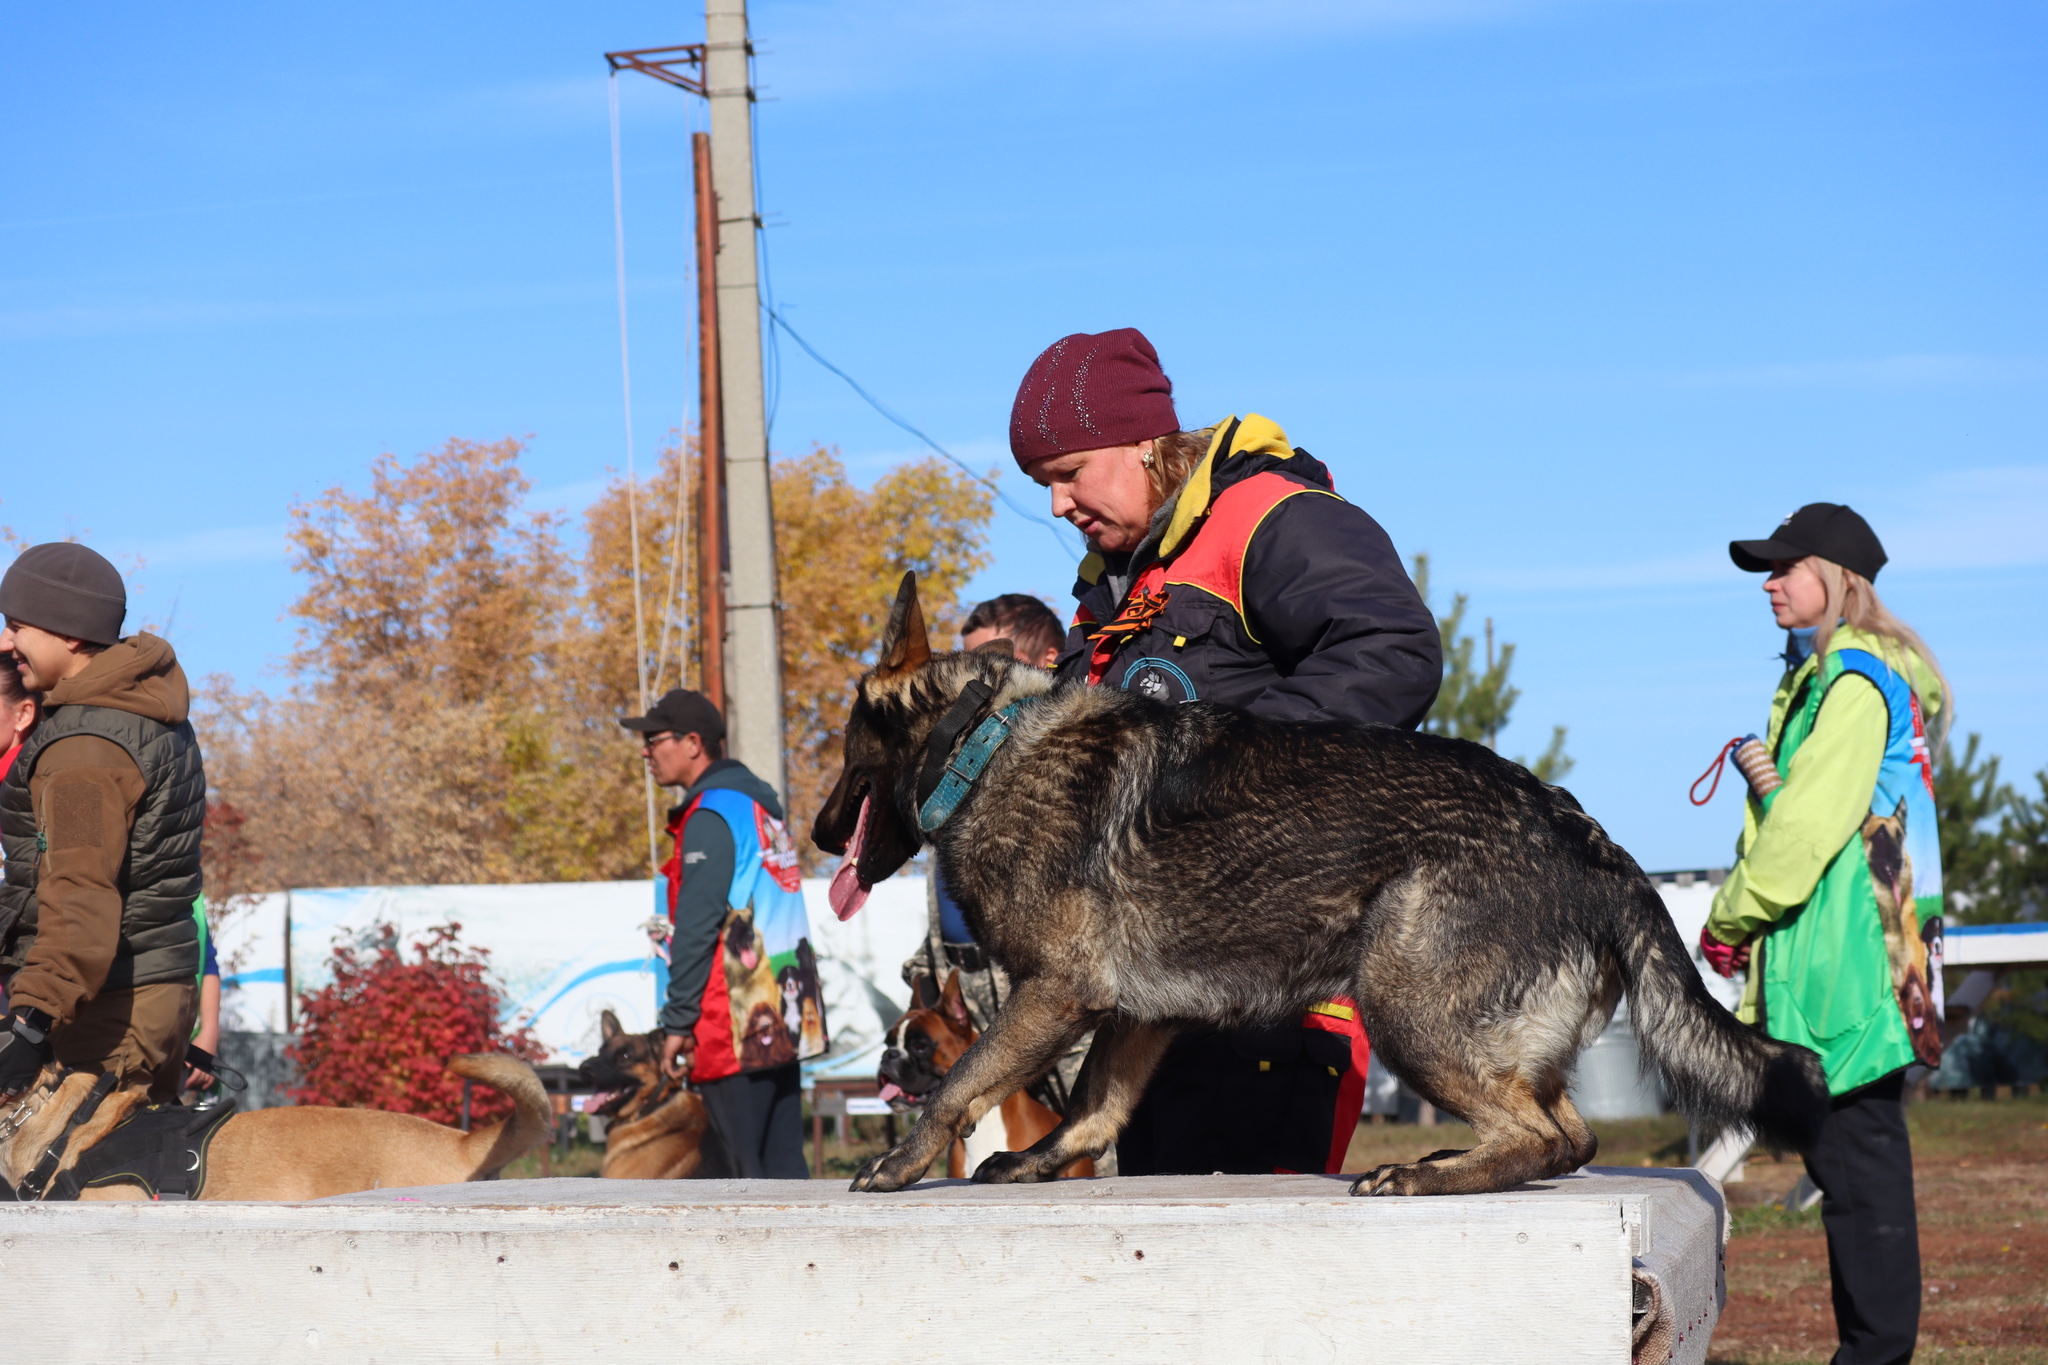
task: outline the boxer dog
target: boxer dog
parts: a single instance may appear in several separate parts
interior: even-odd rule
[[[960,991],[958,970],[951,973],[935,1008],[913,1008],[890,1030],[878,1068],[879,1097],[898,1107],[917,1107],[979,1036]],[[1005,1099],[999,1109],[1000,1129],[985,1120],[951,1145],[947,1174],[956,1178],[971,1174],[985,1158],[999,1151],[1024,1151],[1059,1125],[1059,1116],[1021,1089]],[[1084,1157],[1065,1168],[1060,1175],[1072,1177],[1094,1176],[1094,1161]]]

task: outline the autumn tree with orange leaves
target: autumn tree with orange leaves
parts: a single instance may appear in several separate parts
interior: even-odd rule
[[[619,879],[648,875],[642,765],[615,720],[637,708],[627,481],[617,478],[584,514],[580,547],[561,514],[528,512],[519,441],[484,444],[454,441],[409,463],[380,456],[364,493],[335,488],[291,509],[292,564],[305,588],[290,610],[301,626],[287,693],[273,697],[212,679],[201,718],[215,798],[233,807],[244,888]],[[792,824],[807,826],[836,765],[833,737],[904,569],[918,569],[929,602],[948,602],[983,564],[990,494],[937,459],[900,465],[865,490],[854,485],[832,450],[773,465]],[[692,507],[695,453],[677,444],[636,487],[650,690],[698,684]]]

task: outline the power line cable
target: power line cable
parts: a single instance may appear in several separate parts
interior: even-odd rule
[[[623,216],[620,120],[615,69],[608,79],[612,191],[627,474],[627,488],[635,637],[635,670],[639,704],[644,714],[649,703],[640,550],[637,513],[637,479],[634,456],[632,396],[628,329],[627,278]],[[654,786],[651,772],[645,777],[646,817],[650,866],[659,866],[656,828]]]
[[[1029,510],[1008,495],[996,481],[977,472],[918,428],[879,401],[851,376],[823,356],[790,325],[776,308],[764,308],[774,327],[786,332],[797,345],[816,362],[848,384],[866,403],[887,420],[915,437],[990,491],[1014,512],[1045,527],[1068,556],[1077,562],[1082,558],[1067,538],[1060,533],[1058,523]]]

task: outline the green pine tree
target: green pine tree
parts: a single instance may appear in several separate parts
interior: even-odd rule
[[[2000,758],[1994,755],[1979,758],[1981,735],[1971,732],[1960,754],[1952,741],[1943,748],[1934,777],[1946,914],[1960,922],[1994,922],[2012,917],[2006,906],[2007,839],[2016,814],[2015,804],[2024,805],[2010,788],[1999,783]]]
[[[1479,641],[1463,630],[1469,597],[1462,593],[1455,595],[1448,614],[1437,618],[1444,658],[1444,678],[1436,701],[1421,727],[1427,732],[1476,741],[1495,748],[1498,733],[1507,726],[1520,692],[1508,682],[1516,647],[1506,641],[1495,647],[1491,617],[1485,621],[1485,654],[1479,654]],[[1533,761],[1519,756],[1515,760],[1544,782],[1559,782],[1576,764],[1565,752],[1567,726],[1555,725],[1547,749]],[[1426,606],[1430,604],[1429,559],[1425,553],[1413,557],[1412,578]]]

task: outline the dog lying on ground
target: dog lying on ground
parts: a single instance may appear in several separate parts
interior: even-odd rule
[[[225,1118],[193,1160],[203,1162],[203,1179],[193,1198],[208,1200],[306,1200],[376,1188],[444,1184],[486,1179],[549,1135],[553,1118],[550,1099],[530,1065],[509,1055],[472,1054],[450,1058],[448,1071],[502,1091],[516,1103],[511,1117],[467,1133],[419,1117],[376,1110],[290,1105],[237,1114]],[[20,1127],[0,1140],[0,1174],[13,1187],[36,1165],[95,1086],[95,1076],[51,1066],[23,1098]],[[73,1170],[95,1145],[148,1104],[146,1083],[109,1093],[91,1118],[70,1135],[58,1172]],[[154,1192],[130,1179],[82,1188],[79,1200],[150,1200]]]
[[[601,1049],[578,1068],[585,1079],[601,1091],[588,1111],[608,1119],[606,1155],[599,1174],[607,1178],[652,1179],[729,1178],[737,1172],[700,1096],[661,1069],[661,1032],[626,1033],[613,1013],[607,1009],[601,1016]]]
[[[913,1008],[890,1029],[878,1069],[881,1099],[911,1108],[921,1104],[979,1036],[960,991],[958,970],[952,972],[935,1008]],[[948,1158],[948,1175],[954,1177],[966,1175],[997,1151],[1024,1151],[1057,1127],[1060,1117],[1021,1089],[1003,1100],[997,1112],[1001,1124],[980,1123],[972,1132],[953,1142]],[[1094,1176],[1094,1161],[1084,1158],[1059,1173],[1065,1176]]]
[[[813,828],[814,843],[848,859],[835,881],[835,907],[849,914],[867,888],[898,870],[932,834],[939,867],[975,938],[1009,972],[1014,991],[989,1028],[947,1073],[905,1140],[861,1168],[854,1190],[904,1188],[1001,1099],[1033,1081],[1087,1028],[1098,1030],[1066,1119],[1027,1151],[992,1154],[974,1174],[986,1182],[1042,1181],[1113,1142],[1179,1026],[1272,1024],[1332,995],[1356,998],[1375,1050],[1418,1094],[1475,1128],[1474,1148],[1376,1168],[1353,1184],[1355,1194],[1482,1194],[1576,1170],[1594,1156],[1597,1141],[1565,1093],[1576,1055],[1602,1031],[1625,989],[1638,1038],[1688,1116],[1710,1124],[1745,1124],[1769,1145],[1803,1146],[1826,1114],[1827,1088],[1817,1056],[1740,1024],[1708,994],[1652,883],[1570,796],[1476,743],[1382,727],[1270,721],[1202,702],[1173,706],[1109,688],[1064,684],[1010,659],[1007,641],[970,654],[932,654],[911,573],[904,577],[874,668],[861,679],[844,733],[844,767]]]

